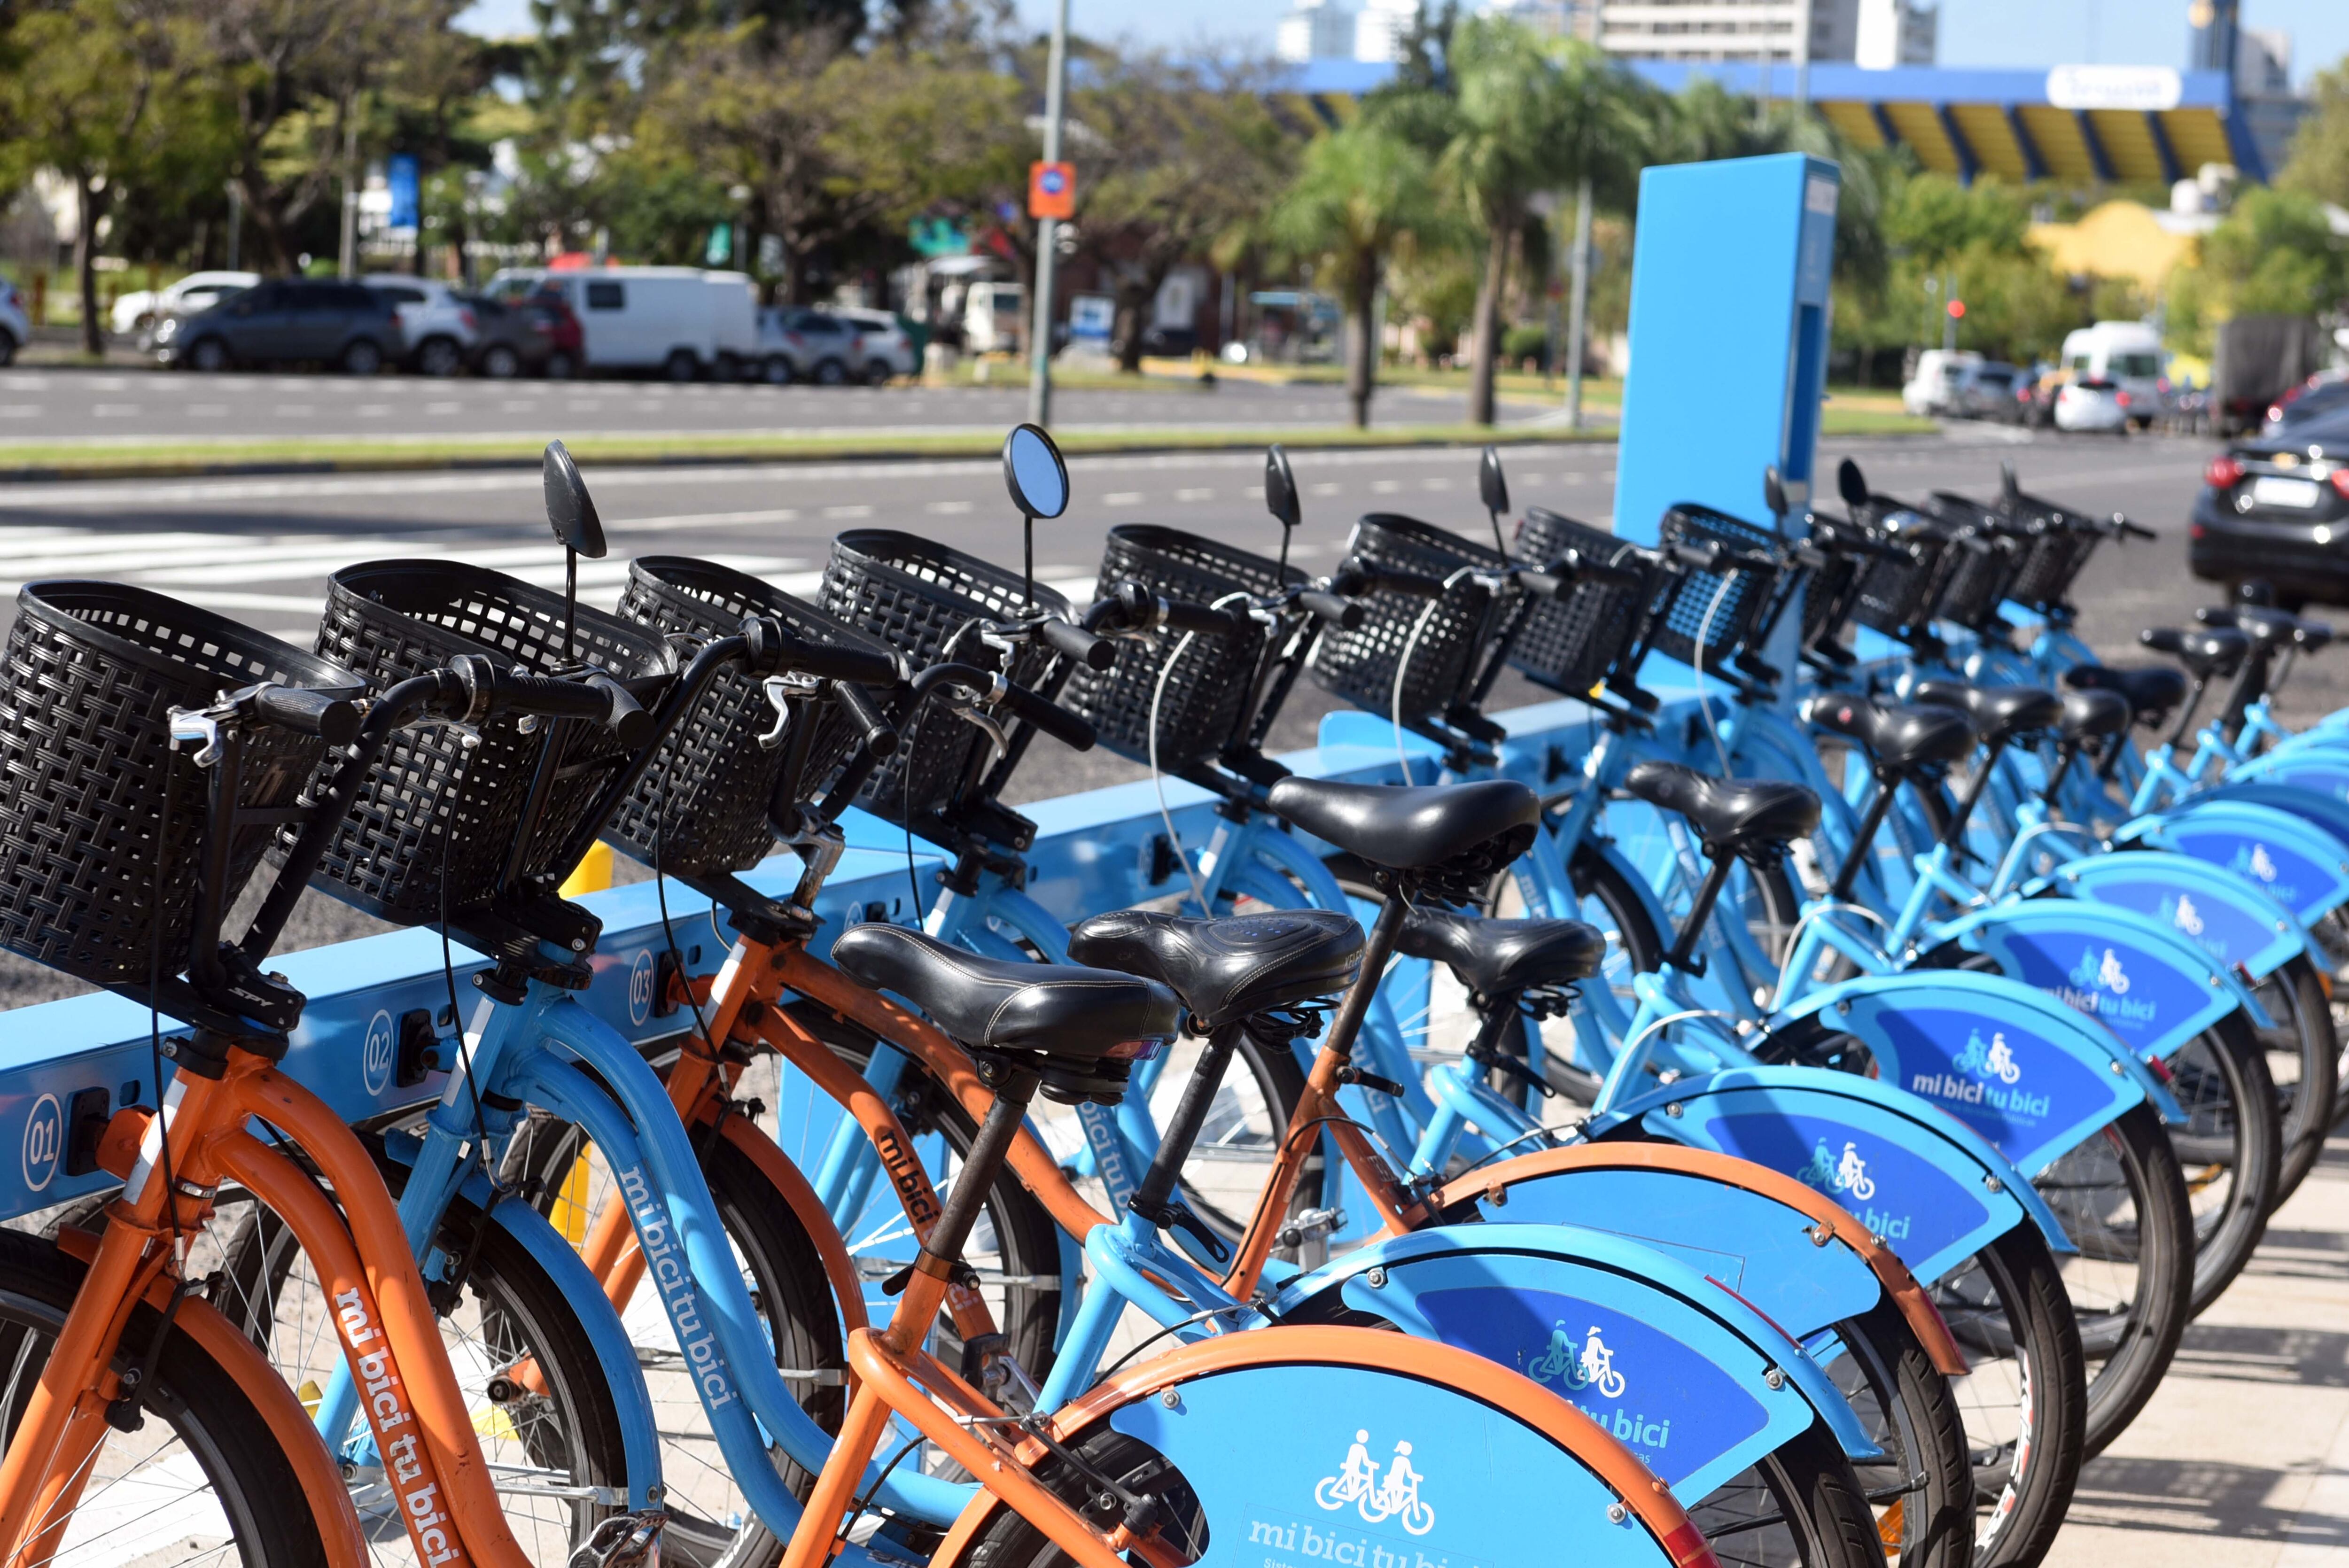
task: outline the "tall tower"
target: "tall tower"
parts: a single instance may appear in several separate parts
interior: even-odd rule
[[[2231,82],[2237,67],[2239,23],[2239,0],[2191,0],[2187,12],[2190,31],[2189,69],[2223,72]]]

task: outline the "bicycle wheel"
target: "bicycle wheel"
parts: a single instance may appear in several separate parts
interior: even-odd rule
[[[51,1562],[59,1568],[98,1568],[134,1561],[145,1565],[240,1563],[248,1568],[297,1568],[323,1562],[325,1549],[295,1471],[234,1377],[182,1331],[164,1338],[143,1405],[144,1421],[136,1432],[106,1429]],[[87,1271],[50,1243],[16,1232],[0,1232],[0,1363],[8,1369],[0,1401],[6,1437],[12,1439]],[[154,1339],[160,1315],[143,1304],[131,1310],[115,1362],[117,1371],[128,1368]]]
[[[2320,1156],[2337,1111],[2334,1068],[2340,1048],[2323,982],[2305,953],[2297,954],[2261,983],[2255,994],[2278,1026],[2258,1032],[2282,1110],[2281,1138],[2282,1146],[2275,1202],[2279,1207],[2298,1187]]]
[[[443,1338],[511,1533],[529,1562],[558,1566],[617,1505],[604,1499],[626,1497],[626,1456],[609,1380],[570,1303],[520,1244],[460,1201],[446,1215],[435,1244],[448,1255],[471,1254],[458,1298],[436,1301]],[[259,1346],[306,1405],[314,1408],[341,1359],[332,1303],[295,1233],[275,1213],[245,1194],[216,1210],[223,1264],[212,1285],[212,1303]],[[347,1468],[353,1501],[378,1563],[412,1561],[398,1514],[398,1501],[379,1463]],[[524,1360],[534,1360],[543,1389],[536,1392],[507,1374]],[[384,1161],[387,1176],[397,1180],[406,1169]]]
[[[2167,1130],[2187,1186],[2196,1246],[2189,1315],[2198,1315],[2220,1295],[2250,1260],[2274,1205],[2282,1143],[2281,1113],[2265,1052],[2248,1019],[2239,1012],[2228,1015],[2165,1063],[2168,1088],[2189,1118],[2187,1124]]]
[[[1936,1368],[1908,1322],[1889,1300],[1882,1300],[1867,1313],[1835,1326],[1830,1336],[1812,1343],[1813,1354],[1840,1389],[1885,1457],[1855,1464],[1885,1553],[1907,1568],[1961,1568],[1973,1560],[1972,1478],[1964,1425],[1949,1379]]]
[[[827,1431],[836,1430],[842,1415],[845,1359],[839,1321],[816,1251],[787,1203],[749,1158],[721,1138],[696,1138],[700,1167],[755,1309],[785,1380],[803,1408]],[[783,1544],[753,1512],[710,1429],[690,1368],[656,1292],[640,1286],[621,1314],[654,1406],[669,1520],[663,1539],[663,1561],[707,1568],[761,1568],[775,1560]],[[574,1245],[582,1244],[617,1192],[608,1167],[574,1125],[534,1115],[517,1136],[505,1165],[509,1180],[519,1174],[533,1202]],[[814,1478],[776,1447],[769,1456],[789,1488],[803,1501]]]
[[[2168,1137],[2150,1106],[2139,1104],[2032,1178],[2079,1253],[2063,1259],[2060,1271],[2088,1364],[2083,1450],[2091,1458],[2128,1425],[2166,1372],[2189,1319],[2195,1256],[2193,1222],[2182,1175]],[[1861,1043],[1812,1018],[1771,1038],[1767,1060],[1871,1075],[1874,1060]]]

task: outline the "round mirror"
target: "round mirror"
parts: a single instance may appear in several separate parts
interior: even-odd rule
[[[1764,496],[1766,509],[1775,517],[1783,517],[1787,510],[1787,501],[1782,479],[1775,465],[1765,467],[1764,480]]]
[[[1066,467],[1061,453],[1047,433],[1034,425],[1022,423],[1009,432],[1003,448],[1003,463],[1006,484],[1016,507],[1028,518],[1057,519],[1065,510],[1070,493]]]
[[[546,517],[556,539],[568,548],[588,558],[602,558],[607,551],[598,513],[575,462],[560,439],[547,443],[543,460],[543,488]]]
[[[1489,445],[1483,449],[1479,469],[1479,487],[1482,501],[1488,512],[1496,516],[1506,514],[1510,509],[1507,487],[1500,455],[1496,448]]]
[[[1287,530],[1296,528],[1301,520],[1301,511],[1294,475],[1284,449],[1277,443],[1268,448],[1265,465],[1264,491],[1267,509]]]
[[[1858,466],[1852,459],[1846,457],[1839,464],[1837,472],[1838,492],[1847,505],[1856,509],[1865,505],[1869,498],[1869,490]]]

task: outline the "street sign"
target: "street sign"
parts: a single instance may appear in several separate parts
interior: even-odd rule
[[[419,226],[420,209],[419,161],[412,154],[395,154],[386,160],[386,179],[389,205],[385,225],[389,229],[413,231]]]
[[[1031,165],[1029,201],[1030,216],[1035,219],[1066,221],[1073,217],[1075,195],[1075,177],[1073,165],[1067,162],[1048,162],[1040,160]]]

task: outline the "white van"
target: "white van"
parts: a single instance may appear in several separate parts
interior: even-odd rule
[[[709,373],[723,380],[740,379],[759,356],[754,284],[745,273],[678,267],[643,266],[559,272],[517,269],[502,270],[492,283],[491,292],[501,294],[542,290],[560,293],[582,325],[586,362],[596,370],[659,371],[672,380],[690,380]]]
[[[2130,422],[2144,427],[2167,411],[2168,383],[2163,368],[2166,357],[2158,331],[2143,322],[2108,320],[2068,333],[2062,346],[2062,366],[2074,381],[2103,380],[2116,383],[2122,395],[2122,405]]]
[[[1978,351],[1931,349],[1920,351],[1912,378],[1901,389],[1905,411],[1917,418],[1958,413],[1973,370],[1985,361]]]
[[[1024,345],[1027,335],[1025,289],[1017,283],[978,281],[969,285],[964,307],[963,326],[966,351],[975,355],[1008,351],[1016,352]]]

